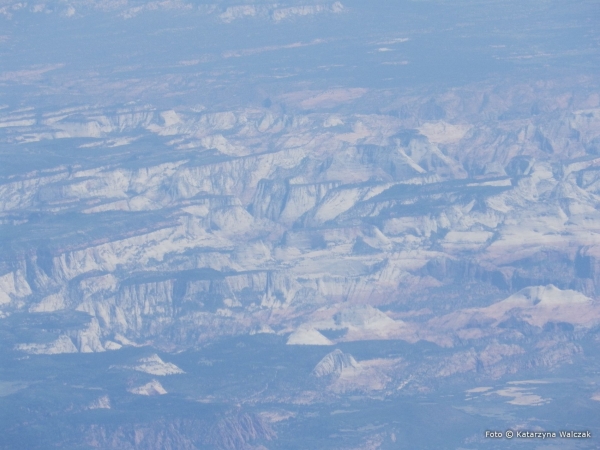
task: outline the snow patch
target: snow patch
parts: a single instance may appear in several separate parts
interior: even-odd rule
[[[148,357],[138,360],[139,364],[131,368],[135,370],[153,375],[164,376],[168,375],[181,374],[185,373],[182,369],[171,363],[167,363],[162,360],[157,354],[155,354]]]
[[[236,6],[228,7],[219,17],[222,21],[226,23],[230,23],[237,19],[248,17],[253,17],[257,15],[257,10],[255,6],[249,5],[242,6]]]
[[[336,115],[330,115],[324,120],[323,125],[324,128],[328,128],[338,126],[344,125],[342,118]]]
[[[95,400],[88,405],[86,409],[90,410],[101,409],[111,409],[111,405],[109,396],[108,395],[104,395]]]
[[[441,121],[439,122],[429,122],[424,124],[420,127],[418,129],[420,133],[427,137],[430,142],[436,144],[448,144],[457,142],[461,140],[472,126],[465,124],[458,124],[456,125]]]
[[[124,336],[120,334],[116,333],[118,334],[115,334],[114,339],[115,341],[123,346],[128,346],[138,347],[142,346],[128,339]]]
[[[519,406],[539,406],[550,402],[550,399],[546,399],[536,394],[534,394],[532,389],[521,388],[517,387],[506,387],[508,388],[501,389],[487,393],[486,395],[495,394],[504,397],[512,398],[506,403]]]
[[[319,345],[324,346],[333,345],[333,343],[322,334],[318,330],[310,328],[301,328],[292,333],[288,338],[287,345]]]
[[[468,394],[473,394],[486,392],[493,389],[492,387],[476,387],[478,388],[474,388],[464,391]]]
[[[117,343],[113,341],[105,341],[104,346],[105,349],[108,350],[118,350],[122,348],[122,345]]]
[[[249,332],[250,335],[263,334],[275,334],[275,332],[270,326],[266,325],[264,325],[255,328]]]
[[[138,395],[150,396],[161,395],[167,394],[167,392],[161,384],[161,383],[156,380],[153,380],[142,386],[134,388],[129,389],[128,392]]]
[[[358,364],[352,355],[344,353],[338,348],[324,357],[315,367],[312,372],[313,376],[320,378],[332,375],[336,376],[340,376],[343,370],[349,368],[357,368]]]
[[[10,272],[1,276],[0,277],[0,304],[10,303],[14,297],[20,298],[31,294],[31,289],[24,276],[19,270],[15,272]]]
[[[73,353],[77,353],[78,351],[70,338],[66,335],[62,335],[57,339],[51,343],[41,344],[18,344],[15,348],[30,354],[47,354],[49,355],[54,354]]]
[[[29,312],[52,312],[64,309],[66,305],[64,297],[61,293],[56,293],[43,298],[39,303],[29,308]]]
[[[342,327],[352,327],[364,329],[374,329],[381,330],[395,326],[398,323],[384,313],[377,309],[369,305],[360,305],[344,309],[339,312],[334,318],[337,326]]]

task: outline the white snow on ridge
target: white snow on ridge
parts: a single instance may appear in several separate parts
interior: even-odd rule
[[[29,312],[52,312],[64,309],[66,306],[64,299],[64,296],[60,293],[56,293],[43,298],[37,305],[30,307]]]
[[[150,396],[167,394],[167,392],[161,384],[161,383],[156,380],[152,380],[144,385],[134,388],[128,389],[128,392],[138,395]]]
[[[233,22],[234,20],[246,17],[252,17],[257,15],[257,8],[252,5],[246,5],[242,6],[236,6],[228,7],[223,13],[219,15],[220,20],[227,23]]]
[[[138,347],[143,346],[128,339],[124,336],[118,333],[116,334],[115,335],[114,340],[119,344],[123,346],[129,346]]]
[[[122,348],[122,345],[110,340],[109,341],[105,341],[103,347],[107,350],[118,350]]]
[[[374,359],[357,362],[352,355],[345,353],[337,349],[322,358],[312,371],[312,376],[318,379],[324,380],[329,383],[328,389],[337,393],[356,391],[368,392],[369,391],[378,391],[384,389],[392,379],[389,375],[398,369],[402,363],[401,359]]]
[[[90,410],[99,409],[111,409],[111,405],[109,396],[107,395],[103,395],[89,404],[86,409]]]
[[[10,272],[0,276],[0,305],[3,304],[10,303],[14,297],[24,297],[31,294],[32,292],[30,287],[21,271],[17,271],[13,272]]]
[[[52,342],[44,344],[18,344],[15,348],[30,354],[52,354],[73,353],[77,353],[78,351],[70,338],[65,335],[61,335],[59,338]]]
[[[441,121],[439,122],[429,122],[425,123],[420,127],[418,128],[420,133],[426,136],[431,143],[438,144],[448,144],[460,141],[470,129],[472,125],[464,124],[459,124],[455,125]]]
[[[308,16],[325,13],[330,13],[337,14],[344,11],[344,7],[341,2],[337,1],[329,5],[303,5],[287,7],[282,8],[275,4],[267,6],[245,5],[230,6],[224,12],[219,15],[219,19],[225,23],[230,23],[236,20],[253,17],[269,18],[275,22],[279,22],[290,18]]]
[[[144,372],[153,375],[164,376],[168,375],[181,374],[185,373],[184,371],[172,363],[167,363],[162,360],[157,354],[155,354],[148,357],[140,359],[138,365],[131,367],[133,369],[137,371]]]
[[[592,300],[579,292],[571,290],[561,290],[552,285],[546,286],[537,286],[525,288],[502,301],[490,306],[485,309],[493,316],[504,313],[514,308],[537,308],[569,306],[575,304],[580,305],[587,304],[591,304]]]
[[[585,327],[600,320],[594,301],[575,291],[562,291],[552,286],[529,288],[489,307],[460,310],[429,322],[429,327],[417,322],[395,320],[372,307],[353,307],[359,304],[381,305],[408,297],[427,286],[442,286],[450,277],[467,284],[480,282],[479,265],[488,284],[488,274],[499,275],[508,287],[514,282],[511,264],[531,254],[558,249],[569,258],[597,240],[600,230],[596,208],[600,179],[595,169],[571,177],[593,163],[578,160],[559,172],[544,158],[525,160],[514,177],[509,149],[492,172],[488,166],[460,174],[457,166],[483,156],[484,136],[477,142],[467,127],[439,122],[406,122],[388,114],[342,115],[328,111],[301,113],[299,109],[329,108],[367,95],[364,89],[290,92],[273,99],[296,107],[283,114],[270,107],[207,114],[185,108],[160,112],[150,106],[112,114],[64,112],[44,121],[43,126],[64,137],[102,135],[101,148],[147,132],[172,137],[169,147],[217,149],[230,156],[198,165],[186,152],[173,154],[176,161],[158,160],[144,168],[142,160],[120,167],[59,169],[12,180],[0,187],[4,212],[50,207],[71,208],[78,200],[85,212],[175,209],[172,222],[130,233],[126,229],[110,238],[90,241],[86,247],[67,248],[52,256],[51,270],[40,270],[35,284],[16,272],[0,276],[0,302],[35,312],[51,312],[73,305],[98,319],[84,331],[70,334],[70,344],[83,353],[134,344],[119,339],[117,332],[149,342],[174,315],[174,280],[124,285],[112,272],[136,272],[150,266],[169,272],[191,267],[233,272],[256,270],[258,274],[223,280],[223,306],[176,323],[184,327],[197,327],[212,319],[221,324],[226,317],[249,333],[273,332],[258,325],[267,309],[276,310],[271,326],[291,332],[289,345],[330,345],[334,342],[370,339],[438,339],[450,343],[456,335],[473,339],[502,331],[498,324],[513,318],[539,326],[558,321]],[[181,369],[154,356],[129,368],[156,375],[180,373]],[[72,351],[64,338],[52,344],[20,344],[26,351],[39,353]],[[597,282],[588,275],[572,285],[591,296]],[[191,281],[184,286],[189,300],[207,289],[204,282]],[[296,43],[281,47],[266,47],[235,53],[239,56],[304,45]],[[464,176],[454,196],[441,182]],[[329,340],[319,330],[346,330],[345,335]],[[76,293],[64,288],[69,280],[82,279]],[[227,334],[234,328],[220,325],[208,333]],[[433,258],[452,262],[435,269]],[[239,294],[246,289],[252,294],[246,304]],[[444,207],[432,211],[428,205],[434,200]],[[458,142],[471,156],[456,151]],[[108,276],[84,278],[98,271]],[[328,315],[315,310],[328,306]],[[468,259],[467,270],[459,265]]]
[[[326,346],[333,345],[333,343],[316,329],[308,328],[300,328],[294,332],[290,335],[287,341],[287,345],[315,345]]]
[[[369,305],[358,305],[341,311],[335,316],[336,325],[343,327],[352,327],[364,329],[371,329],[382,330],[396,325],[396,322],[384,313],[377,309]]]
[[[552,285],[546,286],[537,286],[525,288],[501,301],[484,308],[470,308],[454,312],[444,316],[431,319],[427,325],[431,333],[438,333],[452,330],[457,332],[461,337],[471,339],[482,337],[490,333],[496,333],[496,326],[504,321],[514,317],[540,328],[549,322],[565,322],[576,326],[589,327],[600,323],[600,305],[579,292],[571,290],[561,290]],[[475,323],[488,325],[479,327],[472,327]]]
[[[272,19],[276,22],[296,16],[305,16],[318,14],[326,12],[334,13],[334,14],[342,12],[345,9],[341,2],[338,1],[329,6],[319,5],[308,5],[275,9],[271,15]]]
[[[47,343],[27,343],[19,344],[14,348],[30,354],[42,354],[81,353],[104,352],[105,350],[100,341],[101,330],[97,319],[93,317],[85,328],[76,331],[72,338],[65,334],[61,335],[54,341]]]
[[[312,375],[318,378],[334,375],[340,376],[343,370],[349,368],[357,368],[358,364],[352,355],[344,353],[341,350],[337,349],[324,357],[315,367],[312,372]]]
[[[512,398],[506,402],[517,406],[539,406],[550,402],[550,399],[543,398],[540,395],[534,394],[534,388],[507,387],[505,388],[489,392],[483,395],[490,395],[495,394],[504,397]]]
[[[395,320],[380,310],[369,305],[352,305],[338,304],[337,307],[321,309],[313,316],[314,320],[303,325],[303,327],[317,329],[345,330],[346,334],[335,340],[339,342],[347,342],[374,339],[400,339],[412,342],[418,340],[417,331],[414,327],[400,320]]]

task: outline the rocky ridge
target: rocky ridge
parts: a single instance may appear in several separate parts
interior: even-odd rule
[[[437,322],[430,322],[430,331],[416,332],[412,323],[375,311],[378,319],[340,320],[360,305],[372,307],[407,304],[418,292],[451,284],[481,286],[500,299],[528,286],[548,286],[565,292],[578,291],[593,299],[598,294],[596,180],[598,173],[594,143],[600,131],[599,115],[593,96],[565,108],[547,101],[546,112],[532,118],[500,120],[495,127],[473,120],[489,111],[519,107],[501,104],[489,92],[482,107],[465,92],[453,92],[435,99],[445,118],[432,121],[420,116],[371,115],[329,116],[323,113],[292,115],[256,110],[204,113],[143,108],[107,116],[93,110],[56,112],[40,120],[4,112],[5,140],[25,135],[33,141],[87,139],[81,151],[114,141],[127,147],[135,145],[128,136],[144,134],[166,137],[171,153],[153,165],[61,167],[5,178],[1,187],[4,230],[25,229],[16,239],[4,240],[4,273],[0,278],[0,298],[3,316],[25,309],[34,314],[74,309],[91,315],[89,327],[70,338],[63,336],[54,344],[19,343],[30,352],[97,351],[120,346],[116,335],[135,341],[171,339],[174,343],[206,339],[224,333],[245,333],[266,324],[281,334],[311,328],[348,328],[347,339],[392,336],[413,341],[423,338],[442,343]],[[57,222],[54,227],[39,228],[35,216]],[[542,264],[550,256],[556,263]]]

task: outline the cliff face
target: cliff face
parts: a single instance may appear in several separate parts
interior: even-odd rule
[[[455,91],[452,98],[443,97],[435,103],[444,110],[444,120],[430,121],[419,117],[419,104],[413,104],[416,115],[336,115],[333,128],[328,114],[286,114],[249,110],[208,113],[148,109],[104,115],[92,110],[29,123],[29,133],[55,129],[42,139],[82,137],[115,139],[133,132],[200,140],[193,151],[183,149],[161,157],[113,166],[64,167],[24,174],[1,185],[5,236],[0,292],[3,316],[25,309],[33,313],[77,310],[89,313],[91,324],[73,339],[78,351],[101,351],[119,335],[138,343],[157,339],[165,346],[178,336],[192,336],[196,339],[249,332],[266,324],[282,334],[310,322],[312,313],[327,304],[337,311],[345,304],[405,305],[435,286],[477,286],[500,299],[524,287],[551,284],[595,297],[600,290],[596,258],[598,160],[592,148],[600,128],[595,105],[574,103],[566,109],[554,103],[546,92],[546,112],[522,119],[501,119],[519,105],[490,98],[479,106],[454,103],[467,93]],[[494,113],[495,125],[480,119]]]
[[[594,429],[597,415],[600,320],[600,115],[598,0],[346,2],[313,0],[251,1],[126,0],[0,1],[0,448],[211,449],[313,448],[317,449],[482,448],[496,443],[481,437],[484,429]],[[594,446],[592,439],[574,446]]]
[[[247,414],[230,414],[213,422],[198,420],[181,420],[170,422],[144,423],[110,427],[93,425],[88,429],[81,430],[86,436],[86,444],[93,448],[106,448],[135,449],[156,448],[193,450],[207,448],[230,450],[258,448],[252,444],[257,441],[267,442],[277,437],[270,426],[258,416]]]

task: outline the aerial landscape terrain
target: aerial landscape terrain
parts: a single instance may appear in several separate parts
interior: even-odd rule
[[[202,0],[0,0],[0,449],[213,449],[218,450],[337,449],[600,449],[600,3],[596,0],[372,0],[324,1]],[[521,432],[555,432],[557,437],[521,437]],[[559,432],[591,432],[591,438],[568,438]]]

